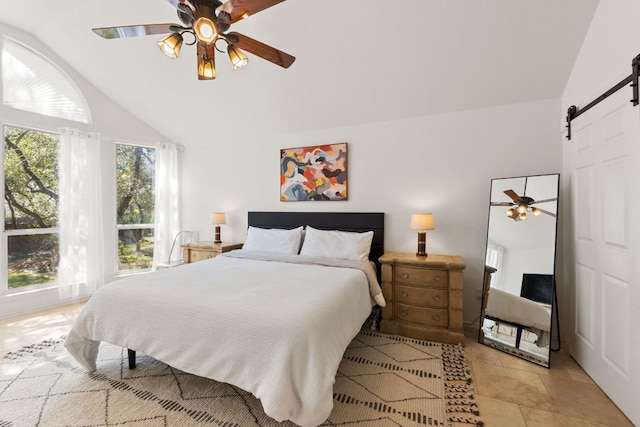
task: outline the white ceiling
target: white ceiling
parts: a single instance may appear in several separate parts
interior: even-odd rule
[[[195,47],[184,45],[179,59],[171,60],[162,55],[156,45],[157,36],[110,40],[101,39],[89,30],[94,27],[169,22],[179,22],[171,4],[165,0],[0,0],[0,21],[34,34],[105,94],[174,141],[189,144],[228,142],[271,133],[300,132],[560,97],[599,0],[289,0],[231,26],[235,30],[294,55],[298,60],[287,70],[250,55],[250,64],[242,71],[233,71],[225,54],[217,56],[218,79],[211,81],[197,81]]]

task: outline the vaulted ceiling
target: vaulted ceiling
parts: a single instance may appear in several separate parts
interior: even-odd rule
[[[32,0],[26,1],[0,0],[0,21],[35,35],[106,95],[174,141],[189,144],[228,142],[271,134],[308,131],[560,97],[599,0],[288,0],[233,25],[233,29],[296,56],[297,61],[287,70],[250,55],[249,66],[234,72],[225,54],[217,56],[218,79],[211,81],[197,81],[195,47],[184,45],[179,59],[167,59],[156,46],[158,36],[105,40],[90,32],[92,27],[172,22],[179,22],[174,8],[167,0]]]

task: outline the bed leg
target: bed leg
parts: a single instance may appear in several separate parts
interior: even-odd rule
[[[128,356],[128,363],[129,369],[135,369],[136,365],[136,353],[134,350],[128,349],[127,348]]]

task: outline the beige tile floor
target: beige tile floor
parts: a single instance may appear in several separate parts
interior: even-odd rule
[[[477,343],[477,330],[466,328],[466,354],[474,382],[479,411],[486,427],[592,427],[599,426],[624,427],[633,425],[571,357],[565,348],[558,352],[552,352],[550,369],[533,364],[481,344]]]
[[[589,427],[602,426],[621,427],[633,425],[568,354],[565,350],[553,353],[551,370],[519,359],[476,342],[476,330],[468,329],[466,333],[466,353],[476,390],[476,399],[485,427],[554,427],[558,426],[577,427]],[[56,338],[65,334],[85,303],[78,303],[0,321],[0,357],[9,351],[50,338]]]

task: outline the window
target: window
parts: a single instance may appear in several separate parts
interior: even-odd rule
[[[152,265],[154,241],[155,201],[155,148],[121,144],[116,144],[116,175],[118,251],[118,272],[142,271],[150,269]]]
[[[4,105],[13,108],[87,124],[91,123],[90,111],[86,100],[73,81],[63,71],[47,58],[29,47],[4,36],[2,40],[2,101]]]
[[[10,291],[40,284],[55,282],[57,278],[58,254],[58,156],[59,139],[57,134],[38,130],[4,125],[4,181],[5,187],[4,210],[4,229],[3,236],[7,251],[7,286]]]

